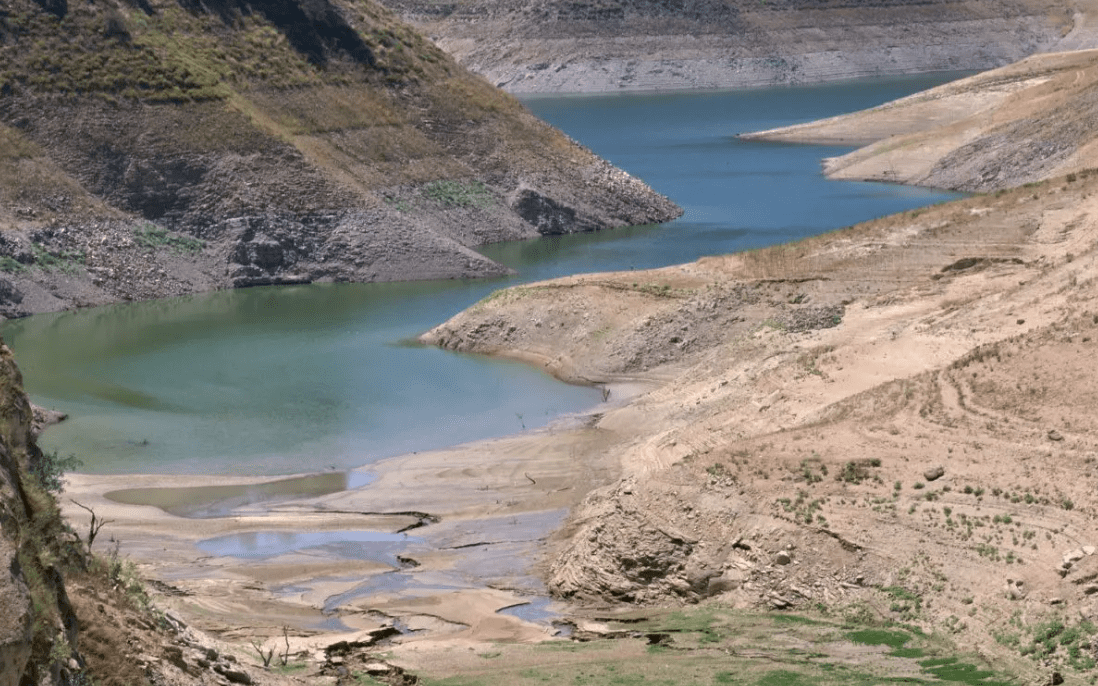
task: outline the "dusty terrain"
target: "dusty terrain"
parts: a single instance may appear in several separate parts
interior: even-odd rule
[[[749,134],[748,138],[801,142],[856,144],[866,147],[825,162],[825,172],[832,178],[888,181],[968,191],[988,192],[1098,166],[1098,134],[1092,124],[1098,111],[1098,49],[1033,56],[1015,64],[937,87],[872,109],[797,126]]]
[[[732,610],[809,613],[831,626],[896,622],[1037,683],[1086,683],[1098,657],[1098,440],[1093,353],[1098,341],[1098,172],[1082,169],[1018,187],[889,217],[794,244],[651,271],[577,276],[500,291],[423,336],[430,344],[536,362],[567,380],[606,384],[608,401],[588,416],[517,436],[383,462],[372,484],[289,500],[252,502],[203,520],[162,509],[179,487],[244,486],[243,480],[72,476],[62,506],[79,533],[89,525],[86,505],[109,521],[93,547],[137,561],[156,603],[171,610],[172,633],[202,630],[229,642],[229,648],[197,635],[176,655],[168,638],[141,639],[158,646],[148,663],[183,684],[228,671],[227,652],[265,680],[297,679],[260,669],[249,639],[293,653],[312,680],[349,683],[348,662],[400,684],[412,673],[439,680],[459,672],[477,676],[443,683],[484,683],[482,662],[500,655],[529,682],[557,678],[540,671],[566,662],[496,644],[545,642],[553,628],[496,612],[547,591],[567,605],[578,638],[626,636],[616,655],[633,663],[646,635],[623,629],[615,609],[702,606],[722,616]],[[295,534],[350,529],[409,534],[391,560],[350,559],[332,550],[287,550],[257,563],[206,553],[209,538],[235,534]],[[1053,57],[1082,75],[1073,100],[1044,101],[1086,115],[1087,54]],[[1038,160],[1046,148],[1015,139],[1016,158]],[[106,495],[122,488],[143,490],[121,502]],[[713,617],[690,640],[713,638]],[[535,558],[545,587],[523,566]],[[825,638],[800,637],[805,652]],[[962,96],[956,112],[984,96]],[[851,648],[819,649],[830,659]],[[722,660],[744,649],[728,643]],[[649,631],[665,634],[666,618]]]
[[[694,601],[714,596],[741,608],[842,607],[864,602],[869,612],[953,633],[960,644],[1009,655],[1012,649],[992,637],[1009,633],[1012,615],[1028,625],[1050,616],[1096,619],[1095,482],[1098,478],[1091,357],[1098,337],[1095,297],[1098,175],[1083,174],[895,216],[798,244],[648,272],[582,276],[513,289],[483,302],[426,335],[427,340],[456,349],[535,359],[568,379],[650,378],[664,383],[621,409],[607,411],[594,426],[631,436],[613,448],[624,474],[619,482],[596,491],[575,511],[551,567],[548,584],[557,596],[600,602]]]
[[[1093,23],[1095,4],[1089,0],[1064,4],[1032,0],[1010,3],[975,0],[917,2],[887,1],[851,4],[787,0],[760,2],[721,0],[668,3],[639,0],[605,0],[596,3],[530,2],[519,0],[475,0],[458,3],[417,0],[386,0],[387,4],[465,66],[510,92],[588,92],[745,87],[963,69],[986,69],[1003,65],[1037,52],[1098,47],[1098,34]]]

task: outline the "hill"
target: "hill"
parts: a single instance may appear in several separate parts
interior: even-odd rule
[[[466,66],[511,92],[594,92],[634,90],[745,87],[939,71],[986,69],[1001,66],[1036,52],[1098,47],[1093,0],[1063,3],[1034,0],[1007,3],[1000,0],[681,0],[603,0],[587,3],[516,0],[468,0],[459,3],[428,0],[384,0],[393,8]]]
[[[228,287],[324,280],[371,281],[486,276],[506,271],[469,248],[491,241],[664,221],[678,215],[676,206],[530,115],[520,103],[467,72],[383,8],[367,0],[251,3],[159,0],[126,3],[10,0],[0,14],[0,299],[4,316]]]
[[[749,138],[798,142],[825,142],[866,146],[856,151],[825,161],[825,171],[833,178],[887,181],[968,191],[987,192],[1098,167],[1098,134],[1091,123],[1098,117],[1098,49],[1031,56],[1017,63],[954,82],[868,110],[796,126],[744,135]]]
[[[1078,135],[1066,155],[1021,131],[1052,131],[1090,113],[1089,52],[1047,58],[1072,67],[1003,93],[987,118],[998,122],[1011,102],[1026,115],[1003,125],[1019,134],[1002,140],[996,154],[1026,170],[1028,183],[1013,188],[1014,174],[981,179],[989,193],[881,219],[793,244],[651,271],[577,276],[502,290],[425,335],[423,340],[452,349],[533,360],[564,378],[615,384],[649,383],[648,392],[609,407],[593,421],[621,466],[620,478],[588,495],[561,532],[547,578],[556,596],[589,602],[658,605],[679,601],[768,610],[811,609],[833,617],[903,623],[954,641],[1032,683],[1084,683],[1093,676],[1098,638],[1095,471],[1095,369],[1087,362],[1098,339],[1098,176],[1092,168],[1063,173],[1062,159],[1081,159],[1091,139]],[[932,153],[943,135],[926,104],[949,101],[930,92],[864,114],[799,127],[795,136],[875,135],[890,127],[926,127],[930,133],[874,144],[880,150],[921,138]],[[975,99],[963,85],[936,93],[966,93],[955,104]],[[923,161],[924,147],[903,148],[912,159]],[[1003,83],[993,71],[982,83]]]

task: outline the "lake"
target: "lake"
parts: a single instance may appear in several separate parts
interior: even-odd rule
[[[89,473],[285,474],[356,467],[384,457],[542,427],[560,415],[590,408],[602,400],[599,390],[563,384],[528,366],[417,346],[408,341],[500,287],[574,273],[651,268],[798,239],[875,217],[950,199],[954,194],[885,184],[828,181],[820,174],[820,159],[847,149],[740,141],[734,134],[820,118],[872,106],[961,76],[950,74],[810,86],[711,92],[530,97],[524,102],[536,114],[668,196],[685,209],[684,217],[666,224],[487,246],[481,252],[519,271],[516,277],[483,281],[323,285],[257,288],[31,317],[3,323],[0,332],[16,354],[32,400],[69,413],[72,419],[46,432],[42,447],[79,457]]]

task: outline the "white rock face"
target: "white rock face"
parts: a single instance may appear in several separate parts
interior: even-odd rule
[[[469,0],[443,17],[437,13],[437,6],[424,0],[386,0],[388,4],[466,66],[506,90],[516,93],[654,90],[748,87],[963,69],[985,69],[1010,63],[1030,54],[1055,48],[1069,31],[1085,23],[1085,17],[1038,1],[1011,5],[987,0],[925,3],[919,6],[860,3],[858,8],[821,9],[796,2],[687,2],[673,11],[657,10],[642,0],[618,0],[598,6],[517,0]],[[1094,32],[1076,30],[1071,43],[1089,46],[1096,41]]]

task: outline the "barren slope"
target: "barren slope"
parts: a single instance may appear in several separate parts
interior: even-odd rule
[[[1098,118],[1098,49],[1033,56],[1010,66],[980,74],[868,110],[807,124],[750,134],[744,137],[797,142],[855,143],[867,147],[825,162],[826,173],[833,178],[882,180],[961,190],[987,192],[1098,166],[1098,132],[1092,123]]]
[[[760,3],[741,0],[694,0],[686,2],[648,2],[644,0],[605,0],[597,3],[535,2],[520,0],[475,0],[460,3],[417,0],[385,1],[464,65],[511,92],[593,92],[622,90],[740,87],[934,71],[992,68],[1061,44],[1072,49],[1098,46],[1091,18],[1096,5],[1090,0],[1061,4],[1037,0],[1010,3],[988,0],[885,1],[846,3],[787,0]]]
[[[1098,340],[1098,175],[1082,175],[891,217],[793,245],[653,271],[575,277],[503,291],[427,334],[424,339],[450,348],[537,359],[565,377],[606,380],[648,378],[659,388],[603,415],[596,426],[624,438],[612,451],[624,470],[620,482],[594,492],[574,513],[550,572],[550,587],[561,597],[601,601],[659,602],[717,597],[736,606],[766,608],[809,607],[913,622],[929,630],[948,631],[962,644],[1027,665],[1018,650],[1042,620],[1098,621],[1095,512],[1098,504],[1093,353]],[[1070,675],[1072,658],[1054,646],[1025,669],[1060,665]]]

